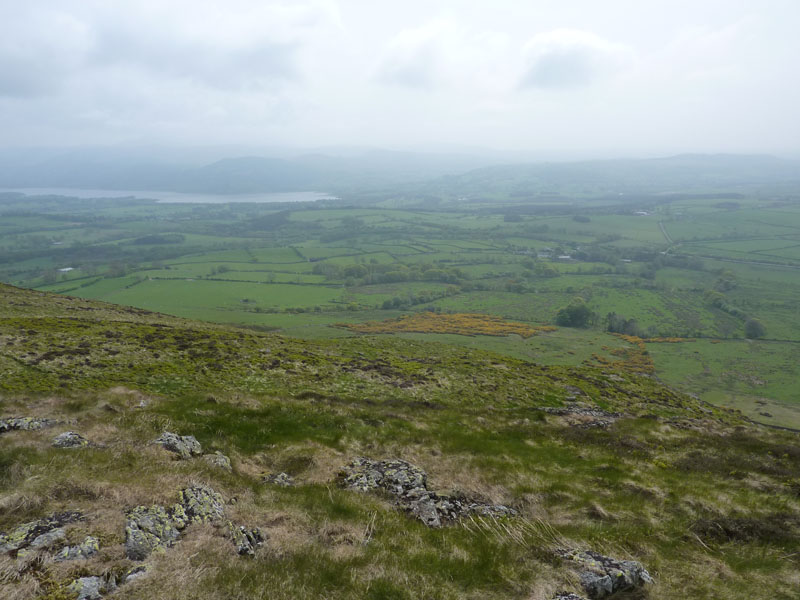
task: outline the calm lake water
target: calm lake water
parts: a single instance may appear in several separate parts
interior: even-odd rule
[[[296,192],[237,194],[231,195],[188,193],[157,191],[143,191],[63,188],[0,188],[1,192],[17,192],[29,195],[54,195],[84,198],[124,198],[151,199],[156,200],[160,203],[236,203],[247,202],[252,203],[307,202],[328,199],[338,199],[333,195],[320,192]]]

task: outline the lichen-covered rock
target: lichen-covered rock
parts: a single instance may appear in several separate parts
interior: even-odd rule
[[[126,572],[122,580],[122,583],[127,584],[140,578],[146,575],[148,570],[146,565],[140,565],[133,568]]]
[[[56,425],[57,421],[45,418],[25,417],[13,417],[15,418],[0,419],[0,433],[17,430],[32,431],[39,430]]]
[[[381,488],[394,495],[402,495],[413,490],[427,490],[427,476],[423,470],[405,461],[397,459],[375,461],[360,456],[343,468],[340,474],[343,487],[360,491],[368,491]]]
[[[102,600],[103,594],[108,593],[116,589],[116,583],[113,579],[109,578],[94,576],[78,578],[70,584],[67,589],[71,594],[77,594],[76,600]]]
[[[55,555],[54,560],[58,562],[90,558],[99,552],[99,540],[92,536],[87,536],[82,543],[72,546],[65,546]]]
[[[82,519],[82,513],[75,511],[66,511],[68,512],[57,513],[45,518],[23,524],[7,534],[0,534],[0,553],[14,553],[26,549],[34,543],[39,544],[33,549],[46,547],[53,542],[63,539],[63,529],[58,533],[50,533],[61,528],[65,525]]]
[[[582,586],[591,600],[600,600],[620,591],[630,590],[653,582],[652,578],[642,564],[636,561],[622,561],[591,551],[565,550],[560,553],[563,558],[574,563],[578,569]]]
[[[213,466],[218,467],[230,472],[232,469],[230,458],[218,451],[217,451],[212,454],[207,454],[203,455],[203,459],[207,462]]]
[[[470,514],[477,514],[483,516],[503,517],[517,515],[515,510],[502,505],[491,505],[471,500],[463,496],[453,496],[435,493],[427,490],[427,475],[422,469],[405,461],[397,459],[376,461],[361,457],[353,460],[340,471],[339,478],[340,484],[345,488],[360,491],[383,490],[395,497],[398,505],[430,527],[439,527],[445,522],[451,522]]]
[[[216,521],[224,517],[224,501],[221,495],[208,486],[198,485],[182,490],[179,494],[179,504],[182,508],[187,519],[187,524],[193,522],[209,522]]]
[[[190,524],[216,521],[224,517],[224,501],[221,495],[208,486],[196,485],[179,491],[179,502],[168,509],[158,505],[148,507],[140,506],[127,513],[125,555],[132,560],[142,560],[155,550],[167,548],[174,544],[180,535],[180,531]]]
[[[54,439],[52,445],[57,448],[76,448],[87,447],[90,445],[88,440],[80,434],[72,431],[68,431],[58,435]]]
[[[238,554],[243,555],[253,555],[257,547],[261,546],[264,542],[264,537],[259,528],[247,528],[244,526],[237,526],[230,522],[228,523],[231,538],[237,550]]]
[[[187,459],[192,457],[202,455],[202,448],[197,439],[192,436],[180,436],[171,432],[164,432],[161,436],[154,441],[154,443],[161,445],[166,449],[179,455],[180,459]]]
[[[547,407],[540,409],[548,413],[564,417],[568,425],[584,429],[593,428],[607,428],[623,416],[621,413],[608,412],[597,407],[586,403],[575,402],[569,404],[565,407]]]
[[[164,549],[172,545],[179,538],[179,532],[172,514],[163,507],[155,505],[150,507],[140,506],[135,508],[127,513],[125,551],[128,558],[134,560],[143,560],[153,551],[157,549]]]
[[[269,474],[263,477],[262,480],[265,483],[276,485],[282,487],[289,487],[295,484],[294,478],[290,475],[284,472]]]

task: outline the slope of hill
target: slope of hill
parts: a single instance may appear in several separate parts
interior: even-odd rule
[[[143,311],[0,285],[0,596],[4,598],[521,598],[795,598],[800,585],[800,448],[796,434],[751,425],[735,412],[721,410],[666,388],[651,378],[596,368],[543,367],[504,356],[441,345],[369,337],[310,342],[174,318]]]

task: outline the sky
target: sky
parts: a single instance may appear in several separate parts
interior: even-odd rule
[[[545,158],[579,158],[658,155],[683,152],[767,153],[800,157],[800,34],[800,3],[796,0],[413,0],[43,0],[0,0],[0,147],[47,146],[180,146],[239,145],[281,147],[367,146],[431,151],[485,149],[524,151]]]

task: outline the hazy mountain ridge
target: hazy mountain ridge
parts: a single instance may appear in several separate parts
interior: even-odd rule
[[[626,159],[571,162],[498,164],[498,159],[487,156],[362,150],[338,154],[318,152],[284,156],[244,156],[224,158],[206,164],[188,155],[181,161],[174,154],[149,157],[141,153],[64,152],[41,155],[31,152],[16,158],[7,152],[0,159],[0,187],[62,187],[174,191],[223,194],[300,191],[361,192],[393,186],[400,193],[438,193],[448,196],[470,196],[502,193],[514,196],[563,190],[574,193],[657,193],[778,185],[800,182],[800,162],[763,155],[721,155],[687,154],[655,159]]]

